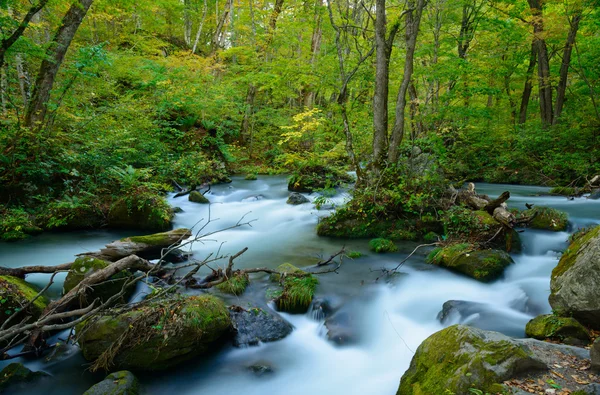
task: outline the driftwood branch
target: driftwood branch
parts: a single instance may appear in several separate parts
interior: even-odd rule
[[[510,192],[508,191],[504,191],[498,198],[491,201],[484,207],[484,210],[488,212],[489,214],[493,215],[495,209],[501,207],[503,203],[505,203],[510,197]]]
[[[24,279],[26,275],[36,273],[50,274],[61,271],[69,270],[73,262],[54,266],[27,266],[19,268],[14,268],[0,267],[0,275],[7,275],[16,277]]]

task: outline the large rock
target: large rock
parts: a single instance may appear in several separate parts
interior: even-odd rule
[[[526,217],[535,216],[529,225],[531,228],[555,231],[563,231],[567,229],[568,223],[568,218],[566,213],[549,207],[538,206],[531,209],[526,210],[521,213],[521,216]]]
[[[525,331],[527,336],[533,338],[541,340],[550,339],[555,340],[559,340],[567,344],[580,344],[587,345],[590,340],[588,330],[573,318],[569,317],[561,317],[551,314],[537,316],[527,323]]]
[[[34,286],[19,278],[11,276],[0,276],[0,327],[10,317],[16,314],[19,315],[10,322],[17,325],[26,315],[30,316],[34,320],[38,318],[49,302],[47,298],[43,296],[38,297],[25,311],[22,310],[23,306],[28,305],[36,296],[40,290]]]
[[[103,260],[88,256],[83,256],[77,258],[71,267],[64,283],[63,290],[63,294],[68,293],[84,279],[110,265],[111,263]],[[131,276],[131,271],[124,270],[110,277],[108,281],[95,285],[86,294],[86,298],[78,301],[79,305],[83,307],[87,306],[97,298],[104,301],[120,292],[127,279]],[[133,287],[129,288],[123,298],[125,300],[130,296],[133,291]]]
[[[0,393],[9,393],[8,390],[12,391],[23,390],[30,386],[32,382],[37,381],[46,377],[50,377],[50,375],[44,372],[38,371],[39,372],[34,372],[27,368],[22,363],[11,363],[0,371]]]
[[[171,229],[173,214],[170,206],[162,196],[157,195],[151,198],[152,204],[147,201],[141,202],[131,202],[123,198],[116,201],[110,208],[108,216],[108,224],[109,228],[126,229],[157,230],[159,231]]]
[[[354,181],[352,177],[343,171],[325,166],[319,165],[308,165],[310,166],[305,166],[298,170],[298,172],[291,176],[288,183],[288,190],[295,192],[312,192],[316,190],[336,187],[345,183],[350,183]]]
[[[83,395],[138,395],[140,392],[140,385],[138,380],[130,371],[119,371],[109,375],[102,381],[96,384],[86,391]]]
[[[188,195],[188,200],[191,202],[203,204],[209,204],[210,202],[203,194],[198,191],[193,191]]]
[[[270,342],[282,339],[291,333],[294,330],[291,324],[278,315],[270,311],[259,308],[251,308],[247,310],[237,306],[232,306],[230,309],[230,314],[236,334],[233,339],[234,346],[241,347],[257,345],[261,342]]]
[[[287,204],[294,205],[298,205],[310,202],[308,198],[301,194],[297,192],[292,192],[289,196],[286,202]]]
[[[488,282],[499,278],[503,273],[506,267],[510,265],[514,261],[506,251],[489,249],[485,250],[476,250],[472,244],[462,243],[443,248],[437,248],[432,251],[427,258],[427,262],[438,265],[463,274],[483,282]]]
[[[419,346],[412,360],[409,368],[402,377],[397,395],[418,395],[451,393],[460,394],[469,394],[469,388],[476,388],[486,392],[494,393],[503,391],[502,382],[511,378],[524,371],[535,369],[546,369],[546,365],[540,358],[536,357],[529,346],[496,332],[490,332],[456,324],[432,335]]]
[[[92,369],[105,369],[109,366],[119,369],[138,371],[164,370],[191,358],[211,351],[231,334],[231,321],[228,310],[222,301],[213,296],[196,296],[187,298],[179,297],[164,299],[139,306],[131,310],[107,312],[93,318],[77,326],[78,341],[81,347],[83,355],[88,361],[96,361]]]
[[[358,329],[359,323],[356,316],[352,311],[345,309],[341,309],[325,320],[325,326],[327,329],[327,336],[329,340],[340,346],[356,344],[360,341],[360,333]]]
[[[582,323],[596,329],[600,329],[600,279],[600,225],[584,234],[580,234],[571,244],[562,256],[558,264],[553,270],[550,284],[551,292],[549,300],[553,310],[560,316],[572,316]]]
[[[593,344],[590,351],[591,361],[591,367],[597,371],[600,372],[600,338],[597,338]]]

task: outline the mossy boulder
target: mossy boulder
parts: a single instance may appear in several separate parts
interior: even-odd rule
[[[550,286],[551,292],[549,299],[550,304],[555,312],[562,316],[572,316],[580,322],[595,329],[600,329],[600,278],[600,225],[584,233],[579,233],[563,254],[558,264],[552,271]]]
[[[209,352],[219,345],[231,335],[232,325],[228,310],[222,301],[213,296],[201,296],[168,298],[141,305],[129,310],[107,312],[90,319],[76,327],[78,339],[84,358],[95,362],[91,369],[105,369],[109,367],[137,371],[154,371],[167,369],[192,358]]]
[[[411,362],[409,368],[402,377],[397,395],[423,395],[453,393],[458,394],[470,394],[469,388],[475,388],[484,392],[495,393],[503,391],[502,382],[514,377],[518,373],[532,369],[546,369],[546,364],[534,357],[530,348],[496,332],[491,332],[460,325],[454,325],[433,334],[419,346]]]
[[[541,315],[536,317],[527,323],[525,331],[527,336],[533,338],[541,340],[549,339],[562,341],[565,343],[589,343],[590,337],[587,329],[573,318],[569,317],[561,317],[551,314],[546,315]]]
[[[119,371],[109,375],[102,381],[96,384],[86,391],[83,395],[138,395],[140,392],[140,385],[138,380],[130,371]]]
[[[40,371],[34,372],[27,368],[22,363],[12,363],[4,367],[0,372],[0,393],[9,393],[8,390],[13,391],[24,390],[33,382],[50,376],[49,374]]]
[[[444,267],[449,269],[466,275],[480,281],[485,282],[493,281],[502,275],[506,267],[510,265],[514,261],[506,251],[489,249],[483,250],[477,250],[474,245],[466,243],[461,243],[442,248],[436,248],[429,254],[426,260],[429,263]]]
[[[529,217],[534,216],[529,225],[531,228],[554,231],[563,231],[567,229],[568,223],[568,217],[566,213],[549,207],[538,206],[531,209],[526,210],[521,213],[521,217]]]
[[[257,180],[257,175],[253,173],[249,173],[251,174],[247,174],[244,179],[247,180],[252,181]]]
[[[288,263],[279,266],[276,270],[284,275],[283,284],[283,289],[273,292],[269,295],[274,298],[277,310],[295,314],[302,314],[307,312],[312,302],[318,281],[316,277]],[[272,274],[270,278],[273,282],[281,283],[281,274]]]
[[[397,248],[395,244],[390,240],[383,238],[378,238],[370,240],[369,245],[369,249],[377,253],[396,252]]]
[[[63,285],[63,294],[68,293],[84,279],[110,265],[112,263],[103,260],[88,256],[83,256],[77,258],[71,267]],[[80,307],[85,307],[98,298],[103,302],[120,292],[124,284],[131,275],[131,271],[125,270],[110,277],[108,281],[93,286],[87,293],[85,299],[79,301]],[[127,299],[133,291],[131,287],[124,296],[123,299]]]
[[[25,315],[30,316],[34,319],[38,318],[49,303],[48,299],[43,295],[39,297],[30,305],[26,311],[22,311],[22,307],[30,303],[40,291],[40,289],[22,279],[11,276],[0,276],[0,326],[10,317],[16,314],[19,315],[10,322],[15,324],[19,323]]]
[[[296,192],[292,192],[289,196],[286,202],[287,204],[294,205],[301,205],[299,204],[309,203],[310,201],[308,198],[301,194]]]
[[[203,194],[198,191],[193,191],[188,195],[188,200],[191,202],[203,204],[209,204],[210,202]]]
[[[116,201],[110,208],[108,215],[108,225],[110,228],[123,229],[129,229],[152,230],[161,231],[170,229],[172,225],[173,212],[164,197],[157,195],[146,201],[142,202],[137,202],[135,198],[131,201],[123,198]]]
[[[218,289],[222,292],[238,296],[242,294],[250,283],[248,273],[239,273],[234,273],[234,275],[223,283],[217,285],[217,289]]]
[[[290,178],[288,184],[288,190],[295,192],[312,192],[321,189],[333,188],[341,185],[345,183],[350,183],[354,181],[352,177],[342,170],[322,165],[307,165],[302,167],[294,174]]]

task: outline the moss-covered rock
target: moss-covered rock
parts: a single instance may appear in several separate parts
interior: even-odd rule
[[[551,314],[546,315],[541,315],[536,317],[527,323],[525,331],[527,336],[533,338],[541,340],[549,339],[556,340],[560,340],[566,343],[575,343],[578,341],[588,343],[590,339],[587,329],[573,318],[569,317],[561,317]]]
[[[455,325],[435,333],[425,340],[418,348],[407,371],[402,377],[397,395],[426,395],[452,393],[457,394],[470,394],[469,389],[473,388],[492,393],[503,392],[502,382],[513,377],[520,372],[531,369],[544,369],[546,365],[534,357],[528,347],[517,343],[510,338],[496,332],[489,332],[461,325]]]
[[[345,183],[350,183],[355,180],[345,172],[341,170],[321,165],[307,165],[302,167],[294,174],[290,178],[288,184],[288,190],[295,192],[312,192],[316,190],[336,187]]]
[[[138,380],[130,371],[119,371],[109,375],[102,381],[96,384],[86,391],[83,395],[138,395],[140,392],[140,385]]]
[[[275,300],[275,304],[278,310],[296,314],[301,314],[306,313],[311,305],[318,282],[317,278],[302,270],[288,263],[279,266],[276,270],[284,275],[283,284],[283,289],[275,292],[271,292],[269,296]],[[270,278],[273,282],[281,283],[281,274],[272,274]],[[292,276],[287,274],[295,274]]]
[[[349,238],[387,238],[393,240],[416,240],[418,236],[416,229],[417,221],[404,220],[374,219],[368,215],[363,211],[358,211],[350,207],[342,207],[331,215],[320,220],[317,226],[317,235],[324,237]],[[422,229],[426,234],[429,228],[425,227]]]
[[[521,217],[528,217],[535,216],[529,225],[531,228],[555,231],[563,231],[567,229],[568,223],[568,218],[566,213],[549,207],[538,206],[531,209],[526,210],[521,213]]]
[[[193,191],[188,195],[188,200],[191,202],[203,204],[209,204],[210,202],[203,194],[198,191]]]
[[[44,372],[38,371],[39,372],[34,372],[27,368],[22,363],[11,363],[0,371],[0,393],[10,393],[7,391],[15,391],[24,389],[33,382],[41,379],[45,377],[49,377],[50,375]]]
[[[110,208],[108,216],[108,226],[112,228],[123,229],[158,230],[158,231],[167,230],[171,227],[171,222],[173,215],[171,208],[164,197],[156,195],[149,201],[140,202],[123,199],[117,200]]]
[[[11,276],[0,276],[0,326],[10,317],[16,314],[19,315],[11,321],[16,324],[26,315],[31,316],[33,320],[38,318],[49,303],[48,299],[43,295],[39,297],[30,305],[26,311],[22,311],[22,307],[30,303],[41,290],[36,287],[19,278]]]
[[[244,179],[246,180],[250,180],[251,181],[257,180],[257,175],[253,173],[250,173],[246,175]]]
[[[383,238],[376,238],[369,241],[369,248],[373,251],[377,253],[396,252],[397,248],[395,244],[390,240]]]
[[[103,260],[88,256],[83,256],[77,258],[71,267],[63,285],[63,294],[68,293],[84,279],[110,265],[111,263]],[[100,284],[93,286],[91,290],[86,293],[86,298],[79,301],[80,306],[85,307],[98,298],[104,302],[114,295],[120,292],[124,284],[131,275],[131,271],[125,270],[110,277],[109,280]],[[130,296],[134,289],[129,289],[127,293],[124,297],[125,300]]]
[[[435,264],[466,275],[482,282],[488,282],[499,278],[503,273],[506,267],[514,262],[509,254],[504,251],[488,249],[486,250],[477,250],[474,245],[466,243],[462,243],[446,247],[434,249],[428,256],[426,260],[429,263]]]
[[[242,294],[246,289],[249,284],[249,278],[248,274],[244,273],[236,273],[230,278],[222,283],[217,285],[217,289],[218,289],[222,292],[232,294],[238,296]]]
[[[582,323],[596,329],[600,329],[600,287],[597,286],[600,282],[600,226],[583,233],[579,233],[563,254],[558,264],[553,270],[550,283],[551,293],[549,299],[550,304],[555,312],[562,316],[572,316]]]
[[[212,350],[231,334],[231,322],[228,310],[222,301],[213,296],[195,296],[186,298],[178,297],[160,300],[138,306],[131,310],[107,312],[93,318],[77,326],[77,335],[84,357],[89,361],[95,361],[92,369],[105,369],[109,367],[138,371],[151,371],[168,369],[184,361]]]
[[[556,195],[567,196],[574,196],[578,194],[578,192],[577,188],[563,186],[563,187],[558,186],[560,187],[555,187],[550,190],[550,194]]]

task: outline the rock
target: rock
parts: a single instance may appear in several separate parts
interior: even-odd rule
[[[429,263],[435,264],[466,275],[482,282],[488,282],[499,278],[503,273],[506,267],[514,262],[506,251],[488,249],[486,250],[476,250],[473,245],[465,243],[452,245],[448,247],[434,249],[428,256],[426,260]]]
[[[600,199],[600,188],[599,188],[592,190],[592,191],[588,197],[587,198],[589,199],[596,200]]]
[[[40,296],[26,311],[21,311],[22,307],[26,305],[37,296],[40,290],[36,287],[19,278],[11,276],[0,276],[0,326],[11,316],[18,314],[18,316],[10,321],[14,324],[18,324],[23,319],[25,315],[30,315],[33,320],[37,319],[49,303],[48,299],[44,296]]]
[[[171,228],[173,213],[170,206],[164,197],[157,195],[153,197],[153,203],[143,202],[128,202],[125,198],[117,200],[110,208],[108,216],[108,225],[110,228],[123,229],[134,229],[163,231]]]
[[[595,370],[600,372],[600,338],[597,338],[593,344],[590,351],[591,361],[591,365],[592,369],[596,369]]]
[[[131,372],[123,370],[110,374],[102,381],[96,384],[86,391],[83,395],[138,395],[140,392],[140,385],[138,380]]]
[[[63,285],[63,294],[68,293],[84,279],[110,265],[112,263],[89,256],[82,257],[77,258],[71,267]],[[130,271],[124,270],[110,277],[109,281],[104,282],[93,286],[91,290],[86,293],[86,299],[78,299],[79,307],[86,307],[98,297],[101,301],[105,301],[120,292],[127,279],[132,275]],[[135,288],[131,287],[126,292],[122,301],[127,300]]]
[[[295,314],[303,314],[307,312],[312,302],[318,281],[317,278],[288,263],[279,266],[276,270],[281,273],[285,273],[302,274],[299,276],[290,276],[286,275],[283,281],[283,290],[275,293],[275,303],[277,310]],[[281,283],[281,275],[277,274],[271,274],[271,281]]]
[[[298,170],[295,174],[290,177],[288,184],[288,190],[295,192],[312,192],[316,190],[336,187],[346,183],[350,183],[355,180],[345,172],[340,170],[321,165],[307,165]]]
[[[257,175],[252,173],[248,174],[247,174],[244,179],[247,180],[248,180],[252,181],[257,180]]]
[[[222,283],[217,285],[217,289],[218,289],[222,292],[232,294],[238,296],[242,294],[245,290],[249,284],[249,278],[248,274],[242,274],[238,272],[226,281]]]
[[[502,382],[511,378],[524,371],[536,369],[546,369],[546,365],[540,358],[536,357],[531,348],[497,332],[491,332],[460,325],[454,325],[433,334],[419,346],[411,362],[409,368],[402,377],[397,394],[402,395],[419,394],[442,394],[446,393],[469,394],[469,388],[476,388],[489,393],[503,392]]]
[[[109,366],[119,369],[138,371],[151,371],[167,369],[194,357],[207,353],[222,343],[231,333],[231,321],[228,310],[222,301],[213,296],[201,296],[168,298],[141,305],[129,310],[121,310],[109,311],[94,317],[76,327],[78,339],[84,358],[96,362],[91,369],[105,369]]]
[[[254,373],[256,376],[260,377],[265,375],[269,375],[274,373],[274,369],[270,366],[265,364],[254,364],[256,365],[252,365],[247,368],[250,372]]]
[[[587,345],[590,340],[588,330],[573,318],[569,317],[561,317],[551,314],[537,316],[526,324],[526,336],[540,340],[550,339],[555,340],[559,340],[567,344],[578,344]]]
[[[535,215],[535,216],[529,225],[531,228],[555,231],[563,231],[567,229],[568,223],[568,219],[567,214],[558,210],[552,208],[540,206],[537,206],[533,208],[526,210],[521,213],[521,217],[529,217]]]
[[[266,197],[265,196],[261,194],[256,194],[258,195],[252,195],[242,199],[242,202],[253,202],[262,200]]]
[[[181,207],[175,206],[177,207],[173,207],[172,210],[173,214],[177,214],[185,212],[184,211]]]
[[[292,332],[293,328],[291,324],[278,315],[270,311],[259,308],[251,308],[247,310],[237,306],[230,306],[230,314],[236,334],[233,339],[234,346],[238,347],[242,347],[258,345],[261,342],[270,342],[282,339]]]
[[[5,367],[0,372],[0,393],[9,393],[8,389],[13,391],[26,389],[32,382],[51,376],[49,374],[40,371],[34,372],[27,368],[22,363],[11,363]]]
[[[396,252],[397,248],[395,244],[390,240],[382,238],[378,238],[370,240],[369,245],[369,249],[377,253]]]
[[[334,314],[332,316],[325,320],[325,326],[327,329],[327,335],[328,339],[338,345],[349,345],[358,343],[359,339],[359,334],[357,328],[356,317],[350,312],[342,309]]]
[[[314,299],[313,301],[311,309],[313,313],[313,317],[317,320],[322,320],[328,318],[339,309],[342,305],[341,299],[337,298],[334,296],[327,296],[329,297]]]
[[[600,282],[600,226],[599,226],[583,234],[578,235],[563,254],[557,266],[553,269],[551,277],[549,302],[555,312],[561,316],[571,316],[583,324],[595,329],[600,329],[600,287],[597,286]]]
[[[187,261],[192,254],[191,253],[187,253],[179,249],[173,249],[173,250],[167,253],[163,258],[164,262],[175,263],[181,263]]]
[[[525,324],[529,321],[530,317],[524,313],[505,308],[501,309],[491,304],[481,303],[469,301],[455,300],[449,300],[443,304],[442,309],[438,315],[438,319],[443,324],[447,326],[453,324],[462,324],[472,326],[480,329],[497,331],[505,335],[515,337],[523,337]]]
[[[297,192],[292,192],[289,196],[286,202],[287,204],[294,205],[298,205],[310,202],[308,198],[301,194]]]
[[[188,195],[188,200],[191,202],[203,204],[209,204],[210,202],[203,194],[198,191],[193,191]]]

